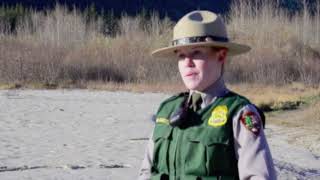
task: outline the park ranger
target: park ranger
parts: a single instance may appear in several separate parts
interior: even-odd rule
[[[174,28],[173,39],[170,46],[151,52],[154,57],[177,57],[179,72],[188,91],[169,98],[162,102],[155,116],[155,126],[146,151],[139,174],[139,180],[153,179],[158,180],[224,180],[272,180],[276,179],[273,162],[263,129],[264,123],[264,114],[246,98],[227,89],[224,82],[223,74],[227,57],[241,54],[250,51],[249,46],[231,42],[228,38],[225,25],[221,17],[209,11],[194,11],[187,14],[178,21]]]

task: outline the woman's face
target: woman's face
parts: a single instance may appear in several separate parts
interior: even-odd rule
[[[221,76],[222,66],[225,60],[226,49],[216,50],[210,47],[192,47],[190,48],[182,48],[176,51],[176,54],[178,58],[178,65],[180,74],[185,85],[189,90],[195,90],[202,91],[213,83]]]

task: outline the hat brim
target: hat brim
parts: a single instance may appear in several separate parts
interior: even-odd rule
[[[211,42],[202,42],[186,44],[181,45],[171,46],[163,48],[158,49],[152,52],[151,55],[154,57],[170,57],[175,56],[175,51],[182,48],[191,47],[201,46],[210,47],[218,47],[227,48],[228,50],[227,56],[234,56],[242,54],[247,52],[250,51],[251,48],[249,46],[241,44],[229,42],[219,42],[213,41]]]

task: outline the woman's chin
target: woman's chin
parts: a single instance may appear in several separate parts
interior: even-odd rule
[[[201,87],[200,87],[199,83],[187,82],[185,82],[185,87],[190,90],[196,90],[201,91]]]

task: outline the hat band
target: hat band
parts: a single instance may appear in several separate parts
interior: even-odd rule
[[[206,42],[218,41],[219,42],[228,42],[229,40],[228,38],[216,36],[198,36],[194,37],[191,37],[183,38],[175,40],[172,41],[172,46],[181,45],[189,44],[193,43]]]

